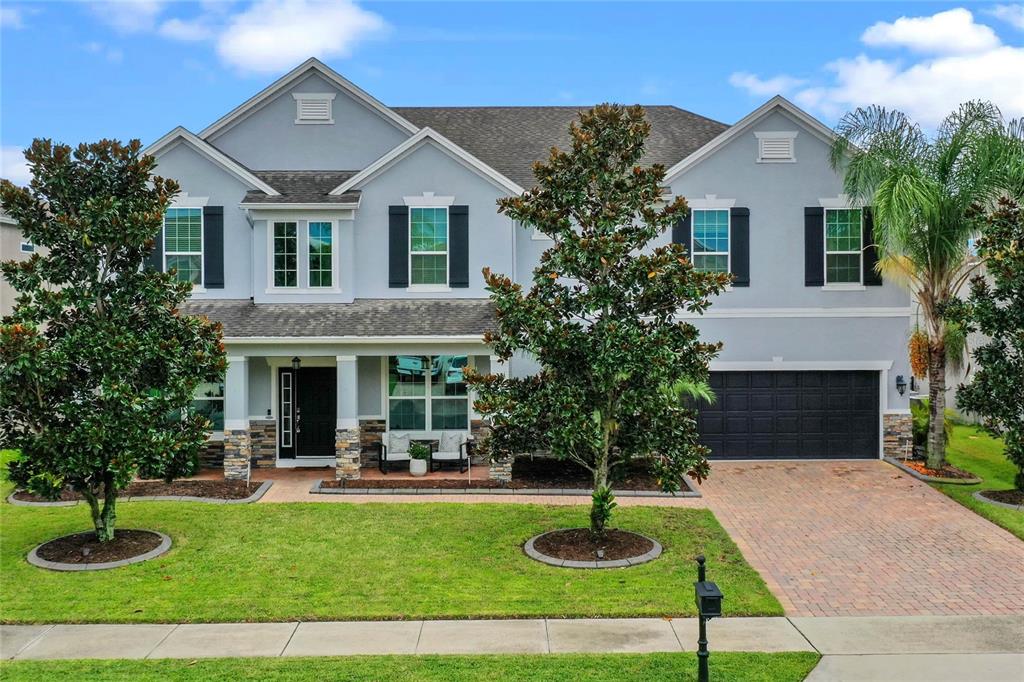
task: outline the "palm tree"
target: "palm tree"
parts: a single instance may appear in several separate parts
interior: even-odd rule
[[[909,288],[919,305],[929,346],[928,372],[929,398],[928,467],[941,468],[945,461],[944,425],[947,355],[959,345],[953,339],[960,331],[943,320],[942,309],[955,296],[979,264],[968,257],[967,240],[977,232],[976,207],[990,205],[1008,181],[1005,165],[1000,164],[1006,127],[998,109],[989,102],[967,102],[948,116],[930,138],[903,113],[875,106],[849,112],[840,120],[831,152],[832,167],[843,172],[845,191],[852,200],[872,206],[880,272]]]

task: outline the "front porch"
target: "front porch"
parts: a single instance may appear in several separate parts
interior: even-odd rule
[[[473,398],[464,380],[464,370],[470,366],[483,373],[505,369],[481,344],[439,344],[362,347],[313,347],[309,344],[249,345],[228,343],[229,363],[223,390],[223,469],[225,479],[243,479],[262,469],[319,469],[331,468],[335,479],[351,479],[383,475],[377,470],[381,439],[389,432],[409,435],[412,441],[437,442],[445,432],[459,432],[476,441],[484,435],[486,426],[472,406]],[[478,454],[471,474],[476,478],[501,477],[504,469],[483,467]],[[409,475],[407,461],[389,462],[389,479]],[[428,474],[446,478],[463,478],[457,467]]]

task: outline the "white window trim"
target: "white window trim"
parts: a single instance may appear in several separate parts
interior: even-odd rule
[[[847,206],[843,207],[825,207],[823,214],[823,276],[825,284],[820,288],[825,291],[855,291],[866,290],[863,281],[863,251],[864,229],[864,213],[862,208]],[[861,249],[846,251],[828,251],[827,239],[828,211],[860,210],[860,233]],[[859,259],[858,276],[858,282],[828,282],[828,255],[857,255]]]
[[[455,201],[455,196],[435,196],[434,192],[425,192],[418,196],[404,196],[403,200],[406,206],[419,208],[432,207],[447,207],[453,205]]]
[[[757,163],[796,163],[795,146],[795,139],[798,135],[798,131],[755,131],[754,134],[758,141],[758,154]],[[786,139],[790,141],[791,149],[791,154],[789,158],[765,158],[763,153],[764,141],[773,139]]]
[[[268,293],[279,292],[295,293],[299,291],[301,255],[300,250],[300,232],[299,228],[301,221],[295,220],[277,220],[268,222],[268,289]],[[275,229],[278,224],[284,225],[290,223],[294,223],[296,230],[295,234],[296,252],[296,286],[275,285],[275,269],[274,265],[275,253]]]
[[[706,256],[716,256],[725,255],[727,258],[727,266],[726,273],[731,273],[731,248],[732,244],[731,233],[731,211],[725,208],[695,208],[691,210],[691,234],[690,253],[692,261],[697,255]],[[714,251],[703,251],[698,254],[695,250],[696,237],[695,222],[692,216],[699,211],[725,211],[727,218],[727,238],[729,249],[724,252]]]
[[[167,256],[198,255],[200,258],[200,269],[201,277],[200,282],[193,285],[193,292],[201,293],[205,291],[205,278],[206,274],[205,261],[205,253],[204,249],[205,243],[205,212],[202,206],[170,206],[169,209],[191,209],[199,211],[200,219],[200,250],[197,252],[182,252],[176,251],[172,252],[166,250],[166,210],[164,214],[161,235],[162,242],[161,246],[163,251],[161,264],[163,272],[167,272]]]
[[[691,210],[711,210],[732,209],[736,203],[735,199],[720,198],[714,194],[705,194],[703,198],[699,199],[688,199],[687,203]]]
[[[425,396],[389,396],[389,368],[390,358],[396,355],[382,355],[381,376],[381,390],[383,398],[383,413],[380,418],[385,422],[386,431],[391,431],[390,416],[390,403],[392,399],[398,400],[407,399],[417,400],[426,399],[424,429],[420,430],[399,429],[398,432],[411,434],[415,437],[431,434],[437,434],[445,430],[470,432],[473,415],[472,394],[467,386],[467,396],[434,396],[430,395],[431,383],[429,379],[425,384]],[[467,421],[465,429],[440,429],[436,430],[432,428],[432,410],[431,403],[434,398],[441,400],[456,400],[465,399],[467,403]],[[467,366],[472,364],[472,355],[466,352]],[[427,354],[419,357],[427,357],[430,363],[437,355]],[[399,353],[398,355],[420,355],[415,353]]]
[[[305,259],[306,267],[306,281],[308,289],[313,292],[326,291],[338,291],[338,276],[336,264],[337,258],[336,252],[337,236],[337,231],[335,221],[331,220],[306,220],[306,255]],[[311,253],[310,248],[310,233],[311,225],[315,223],[324,223],[330,226],[331,240],[330,268],[331,276],[331,286],[314,286],[311,281],[312,277],[312,270],[310,266],[310,257]]]
[[[333,102],[337,93],[293,93],[293,97],[296,103],[296,115],[294,123],[298,125],[330,125],[334,124],[333,113]],[[301,117],[301,102],[308,100],[313,100],[326,101],[328,109],[328,119],[305,119]]]
[[[408,275],[408,284],[407,291],[412,292],[419,292],[440,293],[450,291],[450,245],[449,241],[450,235],[450,212],[448,206],[409,206],[408,215]],[[446,248],[445,252],[429,251],[413,251],[412,240],[412,217],[414,209],[433,209],[436,208],[444,208],[446,217]],[[445,284],[413,284],[413,254],[420,255],[444,255],[446,265]]]

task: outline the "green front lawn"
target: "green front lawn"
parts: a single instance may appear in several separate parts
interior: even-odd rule
[[[336,680],[341,681],[403,679],[450,681],[507,680],[553,681],[696,680],[696,655],[689,654],[534,655],[476,656],[378,656],[339,658],[303,658],[113,661],[22,661],[0,664],[0,677],[9,682],[55,679],[87,679],[149,681],[182,680],[234,682],[238,680]],[[814,652],[790,653],[712,653],[709,670],[713,679],[735,682],[797,682],[804,679],[820,657]]]
[[[1024,539],[1024,512],[985,503],[973,498],[974,491],[985,489],[1013,489],[1015,466],[1007,460],[1004,454],[1002,441],[993,438],[978,428],[968,425],[956,425],[947,450],[947,457],[950,463],[983,478],[982,483],[970,486],[943,484],[935,484],[936,488],[975,512]]]
[[[78,573],[52,572],[29,565],[24,557],[35,545],[58,536],[87,529],[90,523],[85,506],[54,508],[0,506],[0,573],[8,586],[0,603],[1,622],[196,622],[557,616],[574,617],[693,615],[694,555],[708,556],[709,577],[723,587],[727,615],[782,615],[782,608],[709,510],[670,508],[623,508],[616,511],[616,525],[654,536],[666,546],[661,559],[632,569],[572,570],[546,566],[526,558],[520,545],[532,535],[550,528],[587,525],[587,507],[555,507],[534,505],[386,504],[307,503],[231,505],[172,502],[127,502],[119,505],[118,524],[120,528],[150,528],[168,533],[175,545],[162,558],[114,570]]]

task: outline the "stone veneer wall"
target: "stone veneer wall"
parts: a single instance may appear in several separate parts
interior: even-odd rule
[[[357,427],[352,429],[336,429],[336,479],[360,479],[361,428]]]
[[[378,465],[379,455],[378,445],[382,439],[382,435],[386,429],[386,421],[382,419],[366,419],[360,421],[360,444],[361,454],[360,458],[362,467],[375,467]]]
[[[479,419],[472,419],[471,424],[470,431],[475,443],[480,444],[488,438],[491,432],[490,425],[483,420]],[[472,463],[477,464],[481,464],[485,462],[487,458],[482,453],[478,445],[473,448],[473,454],[471,458]]]
[[[224,442],[220,440],[208,440],[199,452],[199,463],[202,468],[221,468],[224,464],[224,455],[225,449]]]
[[[224,478],[231,480],[245,480],[248,473],[249,460],[251,452],[249,430],[245,429],[242,430],[225,430],[224,449]]]
[[[276,419],[261,419],[257,420],[250,420],[249,425],[251,455],[258,459],[253,465],[259,468],[273,468],[276,464],[276,457],[277,435],[276,431],[277,423]]]
[[[910,414],[883,414],[883,454],[888,457],[905,458],[910,456],[913,442],[912,419]]]

